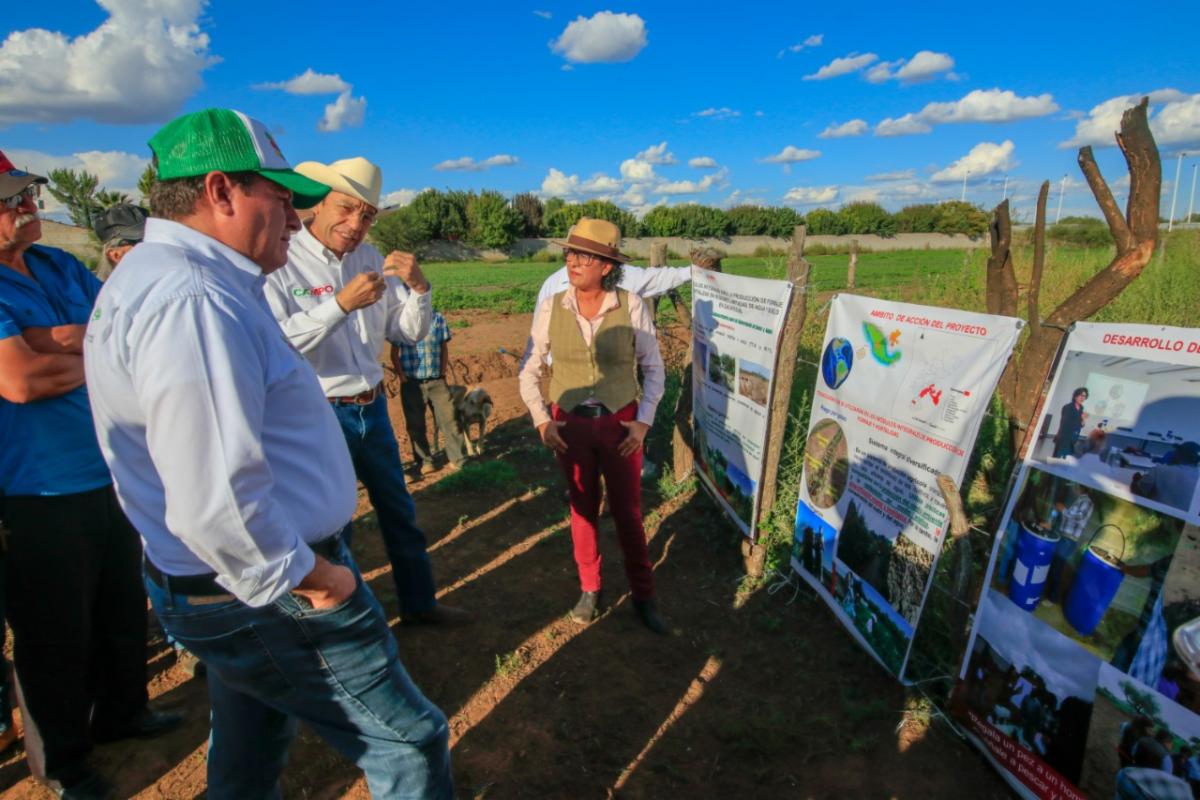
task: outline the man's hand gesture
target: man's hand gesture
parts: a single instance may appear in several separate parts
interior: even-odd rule
[[[380,273],[368,272],[355,275],[335,296],[336,301],[341,309],[347,314],[359,309],[367,307],[375,303],[381,298],[386,286]]]
[[[429,290],[429,283],[423,273],[415,256],[410,253],[399,251],[393,251],[385,258],[383,275],[401,278],[414,292],[423,293]]]

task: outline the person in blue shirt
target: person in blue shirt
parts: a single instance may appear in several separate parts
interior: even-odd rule
[[[77,259],[64,251],[35,244],[42,236],[35,197],[47,179],[19,171],[0,152],[0,394],[10,420],[0,455],[0,490],[5,494],[5,524],[8,531],[6,596],[8,619],[14,633],[14,659],[21,690],[27,760],[35,778],[63,797],[100,798],[112,796],[112,785],[85,763],[93,742],[158,735],[177,726],[183,717],[150,710],[146,685],[146,597],[141,580],[140,538],[121,510],[95,434],[84,376],[82,352],[84,332],[102,283]]]
[[[433,312],[429,334],[415,345],[393,343],[390,355],[393,366],[401,382],[400,390],[407,431],[414,456],[422,475],[435,472],[433,453],[428,440],[426,428],[426,405],[432,409],[437,426],[445,438],[448,463],[451,470],[460,469],[466,457],[463,435],[455,421],[453,401],[445,377],[445,369],[449,366],[448,343],[452,336],[445,319],[439,312]]]

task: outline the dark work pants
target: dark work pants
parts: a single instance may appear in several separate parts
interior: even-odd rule
[[[452,463],[460,463],[465,458],[463,438],[454,419],[454,410],[447,383],[444,378],[440,378],[422,381],[410,378],[401,383],[401,398],[407,431],[415,459],[419,463],[433,463],[433,456],[427,436],[425,409],[427,405],[432,409],[437,426],[444,438],[447,460]]]
[[[92,734],[103,735],[129,724],[146,706],[146,596],[141,577],[141,541],[124,515],[111,486],[74,495],[6,497],[8,540],[7,613],[14,635],[14,658],[25,725],[25,744],[30,770],[38,779],[57,778],[68,784],[91,747]]]

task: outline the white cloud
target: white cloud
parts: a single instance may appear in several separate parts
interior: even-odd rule
[[[1166,104],[1153,120],[1150,126],[1159,145],[1190,145],[1200,143],[1200,92],[1189,97]]]
[[[610,63],[631,61],[647,44],[647,32],[643,19],[636,14],[617,13],[602,11],[589,18],[579,16],[567,26],[559,37],[550,43],[551,50],[571,62],[582,63]]]
[[[532,13],[540,18],[548,20],[552,18],[552,12],[545,10],[534,10]]]
[[[687,180],[661,183],[654,188],[653,193],[661,195],[678,195],[701,194],[707,191],[724,180],[727,173],[723,170],[704,176],[699,182]]]
[[[97,0],[110,16],[93,31],[73,38],[58,32],[37,28],[10,32],[0,46],[0,125],[25,122],[64,123],[80,118],[104,123],[129,124],[161,123],[178,113],[184,102],[201,86],[201,72],[217,60],[209,56],[209,38],[197,25],[205,0]]]
[[[497,154],[477,162],[473,157],[466,156],[456,159],[442,161],[433,167],[438,171],[470,171],[474,172],[485,171],[493,167],[502,166],[511,166],[519,163],[519,159],[515,156],[507,154]]]
[[[877,136],[886,137],[928,133],[932,130],[931,126],[919,120],[916,115],[910,113],[898,118],[886,118],[876,125],[873,133]]]
[[[567,175],[558,169],[550,168],[541,185],[541,191],[544,196],[570,198],[586,195],[601,195],[615,193],[623,187],[621,181],[601,173],[597,173],[585,181],[580,181],[578,175]]]
[[[795,187],[787,191],[783,199],[786,204],[793,205],[815,205],[833,202],[837,199],[840,190],[835,186],[827,186],[825,187]]]
[[[943,103],[930,103],[918,114],[923,120],[934,124],[972,122],[1007,122],[1049,115],[1060,109],[1049,93],[1027,97],[1020,97],[1010,90],[993,89],[987,90],[974,90],[958,101]]]
[[[820,151],[799,148],[789,145],[783,148],[778,154],[760,159],[760,163],[784,164],[788,164],[800,162],[817,158],[821,155]]]
[[[1121,117],[1124,111],[1140,102],[1143,97],[1149,97],[1151,105],[1151,128],[1159,144],[1186,143],[1200,140],[1200,121],[1197,116],[1197,98],[1200,94],[1190,96],[1175,89],[1167,88],[1145,93],[1130,94],[1111,98],[1092,108],[1085,116],[1077,122],[1074,137],[1059,144],[1059,148],[1074,148],[1089,145],[1102,147],[1115,145],[1115,132],[1119,130]],[[1192,132],[1189,140],[1188,132],[1189,106]],[[1163,105],[1155,117],[1153,106]],[[1164,134],[1173,141],[1167,141],[1162,138]]]
[[[802,42],[786,47],[778,52],[778,57],[781,58],[788,52],[797,53],[802,51],[807,48],[820,46],[823,42],[823,34],[815,34],[809,36]]]
[[[824,80],[856,72],[877,60],[878,56],[873,53],[862,54],[852,53],[845,57],[836,58],[827,65],[820,68],[816,73],[804,76],[802,80]]]
[[[1014,143],[1010,140],[1006,140],[1001,144],[982,142],[974,146],[969,153],[946,168],[935,173],[930,179],[935,183],[959,181],[968,176],[976,178],[1012,169],[1018,163],[1013,159]]]
[[[6,148],[5,153],[18,168],[47,177],[53,169],[61,168],[87,171],[98,178],[98,187],[128,194],[134,202],[139,202],[141,196],[136,186],[148,162],[148,157],[121,151],[86,151],[63,155],[56,155],[28,149]],[[58,203],[47,190],[42,195],[46,212],[52,214],[65,211],[65,207]]]
[[[335,132],[347,127],[354,127],[361,126],[364,119],[367,101],[365,97],[354,98],[348,89],[341,93],[334,102],[326,105],[322,119],[317,122],[317,129],[323,132]]]
[[[867,73],[866,78],[869,82],[880,83],[890,80],[896,80],[906,84],[922,82],[933,79],[945,72],[947,79],[955,80],[959,77],[952,71],[955,65],[954,59],[948,53],[939,53],[927,50],[922,50],[913,55],[911,59],[902,59],[878,64]]]
[[[722,120],[736,118],[741,116],[741,111],[726,107],[715,108],[711,107],[692,114],[693,117],[704,118],[710,118],[716,120]]]
[[[829,139],[832,138],[840,138],[860,136],[868,130],[868,125],[863,119],[854,119],[842,124],[833,123],[818,135],[821,138]]]
[[[652,181],[656,176],[653,168],[653,164],[640,158],[631,158],[623,161],[620,166],[620,174],[625,181],[637,183]]]
[[[894,136],[929,133],[934,125],[941,124],[979,122],[1008,122],[1049,115],[1059,110],[1059,106],[1048,93],[1036,96],[1020,97],[1011,91],[996,88],[988,90],[973,90],[958,101],[929,103],[920,112],[907,114],[898,118],[887,118],[876,125],[875,132],[876,136]]]
[[[637,154],[636,158],[651,164],[662,165],[676,164],[677,161],[673,153],[667,152],[667,142],[663,140],[660,144],[651,146]]]
[[[878,173],[866,176],[866,180],[871,181],[884,182],[912,180],[916,178],[916,170],[912,169]]]
[[[759,206],[764,207],[770,205],[764,197],[754,196],[749,191],[735,190],[717,205],[722,208],[727,209],[741,205]]]
[[[718,165],[716,161],[712,157],[704,156],[702,157],[695,157],[688,160],[688,166],[694,168],[716,168]]]
[[[296,95],[309,95],[338,94],[348,91],[352,88],[350,84],[343,80],[339,74],[328,74],[318,73],[309,67],[302,73],[288,80],[280,82],[272,82],[256,84],[252,88],[260,90],[279,90]]]
[[[427,190],[428,186],[426,189],[411,189],[403,188],[386,193],[382,198],[381,203],[381,208],[398,207],[407,206],[420,193]]]

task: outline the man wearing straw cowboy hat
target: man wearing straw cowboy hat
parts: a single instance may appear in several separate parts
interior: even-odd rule
[[[396,250],[385,258],[364,240],[378,212],[382,182],[381,169],[364,158],[356,157],[325,164],[306,162],[297,165],[297,172],[330,188],[330,193],[312,208],[312,216],[291,239],[287,264],[268,278],[265,288],[266,299],[289,340],[312,363],[344,435],[357,474],[374,506],[391,566],[402,620],[407,623],[454,625],[471,622],[473,614],[438,602],[424,534],[416,524],[414,502],[406,487],[398,446],[389,418],[379,357],[385,340],[395,344],[416,344],[428,334],[432,312],[430,286],[413,255]]]
[[[212,800],[280,797],[278,782],[299,719],[362,769],[373,797],[452,797],[447,718],[413,684],[402,665],[384,611],[363,580],[340,534],[357,506],[353,467],[335,417],[310,366],[283,337],[262,296],[263,278],[286,263],[289,238],[301,227],[293,205],[312,206],[329,189],[294,172],[261,122],[229,109],[210,109],[176,118],[151,138],[157,173],[144,240],[126,256],[101,292],[87,330],[84,360],[101,447],[116,479],[120,500],[145,541],[145,586],[163,628],[206,663],[212,711],[207,793]]]

